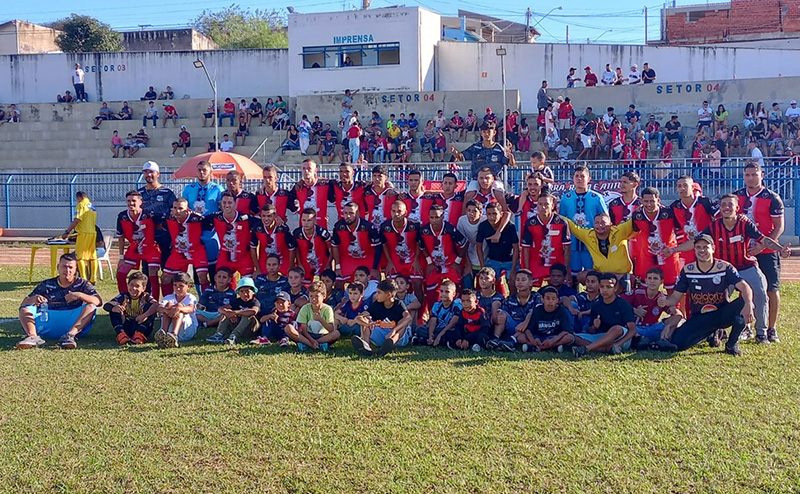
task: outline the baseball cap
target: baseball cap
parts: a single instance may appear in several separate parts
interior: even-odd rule
[[[237,285],[237,292],[243,288],[249,288],[255,292],[253,293],[258,293],[258,289],[255,286],[253,279],[249,277],[242,277],[239,281]]]
[[[633,64],[632,63],[631,68],[638,68],[638,65],[637,64]]]
[[[159,166],[156,162],[152,161],[148,161],[144,163],[142,167],[142,171],[147,171],[160,172],[160,170]]]
[[[696,243],[700,241],[704,241],[711,245],[713,245],[713,240],[711,236],[707,234],[703,233],[698,235],[697,235],[694,240],[695,244]]]
[[[185,125],[181,125],[181,129],[186,130],[186,126]]]
[[[564,100],[563,96],[558,96],[557,99],[557,101],[564,101]]]
[[[276,296],[276,300],[278,299],[286,301],[291,302],[291,297],[289,293],[284,291],[280,291]]]
[[[570,67],[569,71],[573,71],[578,70],[574,67]]]
[[[492,111],[491,107],[487,107],[486,109],[486,113],[491,113]]]
[[[167,107],[165,106],[169,106],[169,103],[168,102],[164,102],[163,105],[163,106]]]
[[[592,70],[591,66],[587,66],[583,69],[586,70]]]
[[[793,105],[797,104],[797,101],[796,100],[792,100],[791,99],[790,104]]]

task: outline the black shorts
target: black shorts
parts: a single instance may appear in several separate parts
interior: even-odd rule
[[[756,256],[757,261],[760,269],[766,278],[767,284],[766,288],[768,292],[778,292],[780,289],[781,261],[779,253],[775,252],[773,253],[763,253]]]
[[[174,146],[179,147],[183,147],[184,145],[184,144],[180,142],[175,141],[171,144]],[[186,142],[186,147],[191,147],[191,141]]]

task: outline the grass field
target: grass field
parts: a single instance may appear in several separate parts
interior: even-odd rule
[[[477,354],[410,348],[376,361],[357,358],[348,343],[338,343],[330,354],[298,354],[295,349],[208,346],[202,341],[210,331],[201,331],[199,341],[176,350],[157,350],[154,344],[131,348],[117,348],[106,315],[100,315],[91,336],[74,351],[57,350],[51,341],[47,349],[13,351],[21,330],[17,321],[0,324],[0,492],[195,492],[528,492],[739,493],[800,491],[800,374],[798,370],[800,285],[785,285],[780,345],[743,345],[744,357],[736,359],[704,345],[679,355],[641,353],[573,359],[564,355]],[[0,268],[0,319],[15,318],[19,300],[31,290],[24,268]],[[99,287],[104,300],[115,294],[108,280]]]

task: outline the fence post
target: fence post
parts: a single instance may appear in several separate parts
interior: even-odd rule
[[[73,175],[69,185],[69,204],[70,204],[68,213],[70,222],[72,219],[72,213],[75,208],[75,201],[74,203],[75,195],[75,183],[78,177],[77,173]]]
[[[800,170],[798,170],[798,165],[800,165],[800,159],[794,156],[792,166],[789,167],[792,171],[792,191],[794,198],[794,235],[800,235],[800,195],[798,192],[798,185],[800,185]]]
[[[13,174],[10,174],[7,179],[5,183],[5,200],[6,222],[6,228],[11,228],[10,200],[10,184],[13,178]]]

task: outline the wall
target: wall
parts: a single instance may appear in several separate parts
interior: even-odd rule
[[[158,30],[132,31],[122,33],[123,38],[122,43],[126,52],[149,51],[177,51],[210,50],[216,49],[217,45],[211,39],[192,29],[162,29]]]
[[[188,94],[191,98],[211,98],[213,93],[203,70],[194,68],[193,61],[199,57],[203,59],[212,78],[216,75],[220,102],[228,95],[288,94],[287,50],[232,50],[228,51],[184,52],[163,52],[24,55],[0,56],[0,103],[22,102],[35,103],[50,101],[67,89],[72,90],[71,73],[75,63],[80,61],[86,72],[86,87],[90,101],[117,101],[140,98],[151,84],[159,91],[169,84],[179,99]]]
[[[543,79],[549,81],[552,88],[564,87],[569,67],[592,66],[598,75],[606,63],[626,68],[631,64],[648,62],[657,73],[657,82],[702,81],[718,81],[785,76],[800,76],[800,64],[786,62],[795,54],[783,50],[709,47],[660,47],[636,45],[621,45],[514,44],[505,46],[508,52],[505,58],[507,87],[520,90],[523,111],[536,112],[536,94]],[[501,87],[500,59],[494,51],[501,45],[494,43],[461,43],[444,41],[439,43],[437,61],[437,90],[446,91],[497,89]]]
[[[433,89],[433,53],[440,29],[440,16],[421,8],[391,8],[308,14],[289,14],[289,50],[288,65],[291,96],[331,93],[343,93],[346,88],[374,91],[420,91]],[[334,38],[349,35],[370,35],[373,43],[400,42],[400,65],[342,67],[303,69],[303,47],[354,44],[337,42]],[[421,43],[428,45],[420,50]]]
[[[55,38],[61,32],[49,28],[24,21],[13,20],[0,26],[0,55],[23,54],[32,54],[56,52],[61,51],[55,42]]]

